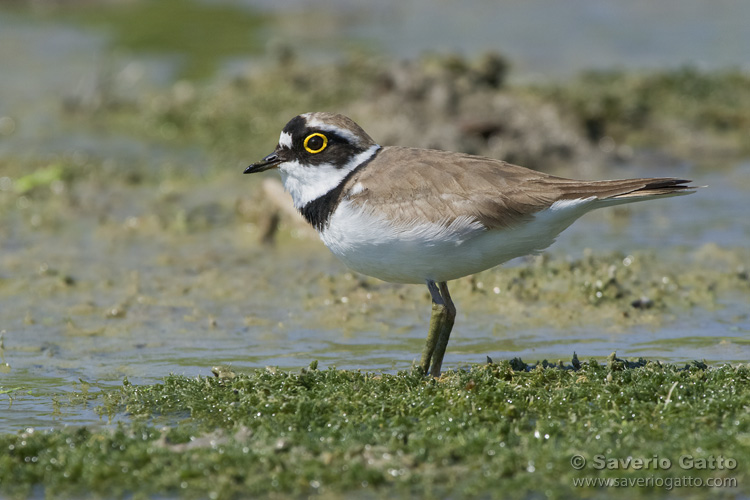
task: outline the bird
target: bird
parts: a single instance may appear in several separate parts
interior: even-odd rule
[[[560,233],[585,213],[597,208],[692,193],[697,188],[689,180],[674,178],[644,178],[613,180],[575,180],[551,175],[495,159],[450,151],[378,145],[355,121],[339,113],[311,112],[293,117],[283,128],[274,151],[244,170],[245,175],[277,168],[294,205],[336,257],[356,272],[394,283],[426,284],[433,302],[427,338],[418,367],[425,374],[438,378],[457,312],[446,283],[499,265],[511,259],[540,252],[552,244]]]

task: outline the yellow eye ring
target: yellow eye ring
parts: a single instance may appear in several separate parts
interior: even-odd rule
[[[312,154],[316,154],[321,152],[327,147],[328,139],[324,134],[320,133],[313,133],[306,137],[304,141],[303,145],[306,151]],[[309,145],[309,142],[315,138],[322,138],[322,145],[313,150],[313,147],[318,146],[319,141],[313,141],[313,145]]]

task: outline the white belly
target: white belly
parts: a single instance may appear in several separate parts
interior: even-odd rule
[[[425,223],[406,226],[395,226],[386,220],[343,200],[332,215],[328,225],[320,234],[321,239],[336,256],[355,271],[387,281],[401,283],[423,283],[428,280],[447,281],[479,272],[517,257],[540,251],[553,243],[558,234],[584,213],[595,207],[591,199],[557,202],[548,209],[538,213],[529,221],[513,228],[498,230],[488,230],[478,222],[467,219],[458,219],[448,226],[434,223]]]

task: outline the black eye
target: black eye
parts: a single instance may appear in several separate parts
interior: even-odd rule
[[[303,144],[306,151],[313,154],[319,153],[325,149],[327,145],[328,141],[327,137],[320,133],[314,133],[307,136]]]

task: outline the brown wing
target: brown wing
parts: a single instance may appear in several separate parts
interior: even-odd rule
[[[632,179],[609,181],[579,181],[552,176],[497,160],[452,152],[394,147],[382,148],[374,161],[352,176],[343,190],[344,195],[358,183],[362,186],[347,197],[352,202],[378,208],[395,221],[406,223],[416,220],[426,220],[437,223],[449,223],[460,217],[474,218],[490,230],[513,226],[529,218],[535,213],[548,207],[558,200],[594,197],[602,199],[632,197],[634,202],[639,197],[675,193],[689,188],[684,180],[672,179]]]

